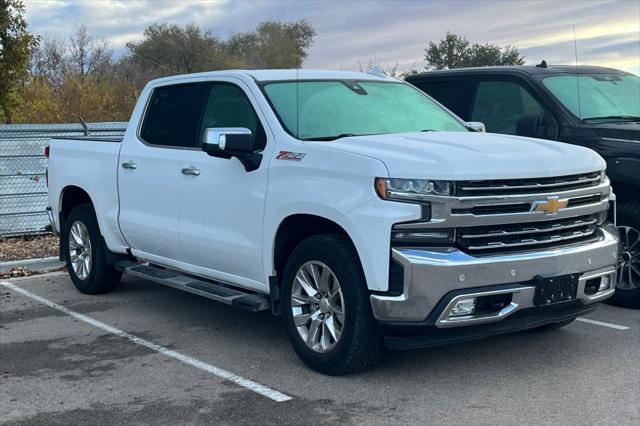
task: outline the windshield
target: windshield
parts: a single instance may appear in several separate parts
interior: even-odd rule
[[[425,95],[407,84],[369,81],[307,81],[272,82],[264,84],[263,90],[276,112],[282,124],[291,135],[304,140],[332,140],[346,136],[427,131],[468,131],[465,125]]]
[[[551,76],[543,79],[543,83],[560,102],[576,116],[583,120],[596,119],[613,119],[620,118],[637,119],[640,115],[640,78],[634,75],[604,74],[592,74],[588,75],[567,75]]]

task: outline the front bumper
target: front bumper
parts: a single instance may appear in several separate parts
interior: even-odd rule
[[[398,326],[387,323],[382,324],[387,350],[408,350],[482,339],[490,336],[526,330],[545,325],[570,320],[593,311],[597,308],[597,304],[585,304],[580,301],[522,310],[501,321],[482,325],[475,325],[451,329],[444,329],[433,326],[418,323],[413,326]]]
[[[533,280],[540,275],[550,277],[578,273],[580,278],[576,302],[586,306],[610,297],[614,293],[613,283],[610,289],[594,294],[586,294],[585,289],[586,280],[596,276],[608,275],[615,284],[615,269],[618,253],[618,240],[614,230],[601,228],[602,236],[598,241],[587,244],[522,253],[475,257],[453,248],[425,250],[402,248],[392,248],[392,258],[402,266],[404,271],[403,294],[396,296],[381,294],[371,294],[371,303],[374,317],[381,322],[389,322],[395,325],[415,325],[419,323],[443,328],[464,326],[501,321],[517,312],[527,310],[540,310],[533,303]],[[512,303],[497,314],[476,318],[472,316],[459,321],[448,322],[445,314],[453,298],[481,292],[490,292],[507,291],[513,294]],[[559,308],[570,303],[562,303]]]

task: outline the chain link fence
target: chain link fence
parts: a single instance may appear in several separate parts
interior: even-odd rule
[[[102,123],[0,125],[0,237],[14,236],[45,233],[49,223],[46,212],[48,203],[45,173],[47,161],[43,151],[51,137],[78,136],[123,136],[127,122],[104,122]]]

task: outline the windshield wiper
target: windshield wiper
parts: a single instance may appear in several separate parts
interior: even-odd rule
[[[302,140],[309,141],[331,141],[346,137],[357,136],[356,134],[344,133],[346,134],[341,134],[334,136],[329,136],[315,137],[305,138]]]
[[[602,120],[613,120],[636,121],[640,121],[640,116],[626,115],[612,115],[610,116],[593,117],[583,118],[582,121],[584,122]]]

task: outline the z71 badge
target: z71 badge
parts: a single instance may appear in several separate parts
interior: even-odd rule
[[[283,160],[287,160],[300,161],[304,158],[305,154],[306,153],[300,153],[285,151],[280,151],[276,157],[276,159]]]

